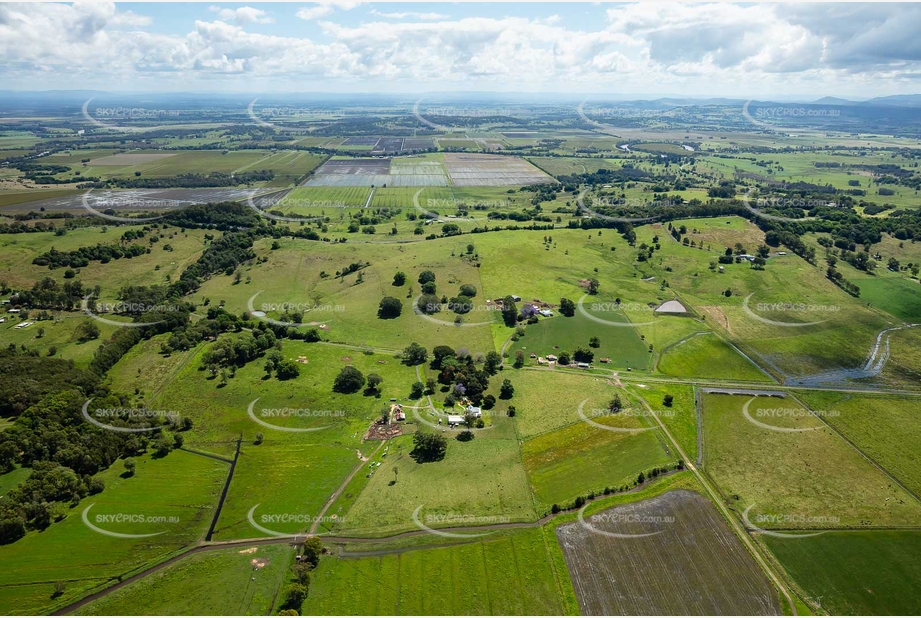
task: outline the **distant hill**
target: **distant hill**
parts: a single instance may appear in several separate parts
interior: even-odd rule
[[[857,105],[857,102],[841,98],[829,96],[827,96],[812,102],[812,104],[817,105]]]
[[[905,107],[916,107],[921,106],[921,94],[912,94],[910,95],[894,95],[882,97],[877,97],[864,102],[863,105],[881,105]]]

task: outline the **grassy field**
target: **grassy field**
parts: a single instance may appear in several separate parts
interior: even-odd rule
[[[194,554],[155,573],[81,608],[77,615],[130,615],[138,612],[140,606],[145,614],[167,615],[269,615],[278,600],[279,591],[284,582],[295,552],[286,545],[271,545],[241,549],[222,549]]]
[[[921,381],[921,328],[916,327],[909,329],[905,329],[892,333],[889,340],[890,344],[890,356],[879,377],[883,381],[901,387],[910,387]]]
[[[302,607],[303,615],[542,615],[562,614],[563,610],[555,574],[549,563],[548,549],[540,529],[499,533],[454,546],[408,551],[380,556],[353,558],[324,557],[312,575],[309,597]]]
[[[770,258],[764,271],[753,270],[748,263],[726,265],[723,273],[709,267],[726,248],[718,245],[691,248],[669,240],[648,225],[637,229],[637,242],[651,243],[654,235],[660,235],[661,249],[639,269],[643,277],[653,276],[667,280],[671,289],[679,292],[681,301],[701,314],[709,327],[718,330],[777,376],[806,376],[844,368],[863,366],[879,331],[898,324],[892,317],[867,307],[861,299],[854,299],[826,279],[824,264],[812,265],[792,254]],[[682,221],[690,229],[706,230],[723,226],[730,229],[738,218],[726,218]],[[748,252],[757,248],[745,243],[744,229],[739,232],[738,240]],[[795,310],[771,309],[777,303],[792,305]],[[784,323],[798,324],[816,322],[812,325],[786,327]]]
[[[131,258],[121,258],[105,264],[93,260],[85,267],[77,269],[77,278],[87,287],[102,286],[102,298],[113,299],[120,288],[126,285],[157,285],[166,283],[169,277],[176,281],[185,268],[199,257],[205,246],[205,230],[184,230],[177,228],[169,228],[159,232],[159,242],[149,244],[150,232],[146,237],[130,243],[150,247],[150,253]],[[83,228],[69,231],[63,236],[57,236],[52,232],[0,235],[0,278],[12,286],[31,287],[31,283],[47,276],[63,283],[66,268],[51,269],[31,263],[36,256],[53,248],[59,251],[69,251],[98,244],[116,244],[127,230],[140,229],[133,226],[127,227]],[[168,244],[173,250],[164,249]]]
[[[646,345],[634,328],[627,326],[628,322],[622,313],[612,310],[607,312],[598,311],[590,312],[595,316],[612,322],[625,324],[624,328],[600,324],[577,312],[573,317],[567,317],[557,314],[551,318],[543,318],[536,324],[527,326],[525,336],[513,343],[509,350],[509,355],[514,358],[516,350],[522,350],[527,357],[533,353],[543,357],[549,354],[559,355],[561,351],[573,352],[579,347],[591,350],[595,355],[594,364],[599,365],[600,358],[611,358],[610,367],[618,368],[648,369],[651,363],[651,355]],[[589,348],[589,339],[596,336],[601,340],[598,348]],[[537,359],[527,358],[528,365],[537,366]]]
[[[499,521],[532,521],[537,518],[511,419],[496,418],[493,428],[478,432],[472,441],[459,443],[449,431],[447,454],[442,461],[417,464],[408,456],[413,446],[409,437],[400,438],[391,443],[389,456],[381,467],[377,468],[367,486],[344,516],[344,522],[338,532],[364,536],[377,536],[418,528],[412,518],[414,511],[421,506],[420,517],[424,523],[429,518],[448,518],[434,522],[431,527],[451,526],[451,517],[487,518]]]
[[[764,428],[746,420],[742,408],[752,397],[704,394],[704,468],[720,488],[730,505],[740,512],[752,505],[751,522],[761,515],[781,517],[783,523],[763,522],[758,527],[782,527],[809,528],[807,520],[820,521],[832,528],[871,526],[916,526],[921,520],[921,504],[865,459],[862,455],[814,416],[808,415],[794,399],[756,398],[749,407],[749,416],[758,422],[786,429],[808,429],[807,431],[785,432]]]
[[[917,531],[835,531],[812,537],[795,539],[761,536],[760,541],[767,546],[813,606],[817,605],[830,615],[917,615],[921,610],[921,567],[917,560],[921,547],[921,534]]]
[[[770,377],[739,353],[730,345],[712,333],[706,333],[701,335],[692,337],[666,350],[659,361],[658,370],[663,374],[676,377],[718,379],[745,381],[771,381]]]
[[[916,494],[921,493],[921,420],[921,398],[913,397],[853,395],[844,393],[822,392],[804,392],[798,396],[812,409],[828,411],[827,421],[853,443]]]
[[[666,426],[669,432],[689,458],[694,460],[698,457],[697,424],[697,417],[693,387],[681,384],[646,384],[630,386],[630,392],[645,399],[655,412],[659,412],[658,416]],[[671,395],[673,399],[671,407],[666,407],[663,402],[666,395]]]
[[[19,329],[14,327],[25,320],[12,319],[9,314],[1,313],[0,317],[6,317],[6,321],[0,324],[0,344],[21,346],[25,345],[28,349],[37,351],[40,355],[47,356],[52,347],[56,349],[54,356],[74,361],[78,366],[87,366],[98,347],[119,328],[110,324],[96,322],[100,332],[99,338],[83,342],[78,341],[75,332],[82,323],[91,319],[83,313],[50,311],[54,319],[35,321],[33,320],[38,311],[32,311],[29,321],[34,321],[32,325]],[[43,334],[39,337],[39,329],[43,329]],[[118,318],[114,321],[128,320],[124,318]]]
[[[252,277],[254,283],[234,285],[231,277],[216,276],[202,286],[200,293],[214,301],[225,300],[229,311],[243,312],[253,295],[260,294],[253,303],[257,310],[265,303],[272,305],[285,303],[306,305],[305,320],[322,322],[330,328],[326,335],[332,341],[400,350],[410,343],[405,333],[412,333],[412,339],[431,349],[440,344],[466,348],[473,352],[487,352],[494,349],[488,325],[475,325],[495,319],[488,311],[473,311],[465,317],[466,328],[454,326],[454,313],[444,311],[434,317],[444,322],[433,323],[414,314],[411,303],[421,292],[417,279],[422,270],[431,270],[436,273],[439,294],[455,295],[461,283],[470,283],[483,293],[478,269],[463,257],[467,240],[445,241],[400,246],[344,244],[326,246],[301,240],[281,239],[279,251],[271,251],[269,240],[260,240],[255,247],[258,254],[269,258],[267,262],[243,269],[243,275]],[[403,304],[402,316],[384,321],[376,317],[380,301],[385,296],[397,297]],[[370,266],[361,271],[363,280],[360,284],[356,273],[343,278],[334,277],[335,271],[357,262],[371,262]],[[407,273],[407,283],[401,287],[392,286],[394,274],[399,271]]]
[[[4,586],[0,587],[0,611],[7,614],[44,613],[55,607],[74,601],[202,538],[209,524],[228,470],[227,464],[181,451],[174,451],[164,458],[138,457],[135,476],[122,479],[123,468],[119,461],[99,476],[107,485],[103,493],[84,499],[75,508],[65,510],[65,520],[51,524],[44,532],[32,532],[0,551],[0,565],[4,573]],[[98,515],[119,515],[176,518],[176,522],[156,523],[143,522],[101,523],[95,520]],[[166,533],[153,537],[134,539],[116,538],[95,532],[86,526],[81,518],[82,511],[91,506],[90,522],[108,531],[131,534]],[[58,598],[53,597],[55,582],[64,582],[64,594]]]
[[[553,504],[567,505],[578,496],[593,492],[600,493],[607,487],[615,488],[633,482],[640,472],[648,472],[651,468],[675,462],[677,456],[669,457],[653,429],[629,433],[607,430],[581,422],[536,437],[521,444],[523,460],[539,511],[545,514]],[[644,428],[650,425],[641,423],[638,417],[626,417],[622,414],[593,418],[596,423],[617,428]]]

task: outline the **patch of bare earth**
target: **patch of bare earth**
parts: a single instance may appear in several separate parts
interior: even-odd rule
[[[732,333],[729,323],[728,318],[723,311],[721,307],[717,306],[700,306],[699,309],[707,316],[712,319],[728,332]]]

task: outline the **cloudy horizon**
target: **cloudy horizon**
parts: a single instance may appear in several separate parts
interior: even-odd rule
[[[915,34],[921,24],[921,6],[892,4],[587,4],[542,3],[538,4],[376,3],[336,1],[320,3],[70,4],[0,4],[0,72],[6,90],[98,90],[114,92],[277,93],[544,93],[549,96],[588,93],[623,98],[689,97],[794,98],[833,96],[862,100],[878,96],[921,93],[921,40]]]

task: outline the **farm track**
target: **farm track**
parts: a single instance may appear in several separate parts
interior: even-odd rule
[[[383,439],[378,446],[373,451],[366,460],[360,459],[358,464],[334,492],[324,504],[319,514],[309,529],[308,534],[314,535],[321,522],[323,517],[336,500],[340,497],[356,474],[364,467],[365,461],[372,459],[380,450],[387,441]]]
[[[700,395],[700,391],[698,387],[694,385],[693,389],[696,415],[697,439],[698,455],[696,461],[696,466],[701,467],[703,458],[704,450],[703,420],[702,399]]]

